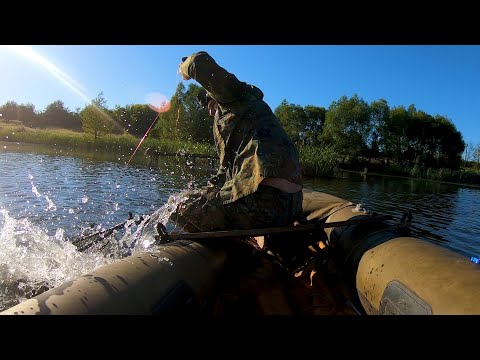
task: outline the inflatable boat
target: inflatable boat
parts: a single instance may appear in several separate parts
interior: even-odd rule
[[[251,236],[247,238],[178,239],[162,244],[147,252],[134,254],[79,277],[40,294],[4,311],[0,314],[53,314],[133,314],[174,315],[216,314],[295,315],[363,315],[394,314],[405,315],[480,314],[480,267],[469,259],[444,247],[412,236],[409,229],[410,213],[392,220],[367,211],[361,205],[324,193],[304,189],[304,205],[305,224],[300,224],[297,231]],[[249,259],[255,259],[257,269],[270,269],[253,277],[241,271],[243,265],[248,265]]]

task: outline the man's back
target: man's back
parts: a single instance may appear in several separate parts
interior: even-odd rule
[[[302,176],[297,149],[270,108],[263,100],[263,92],[255,86],[239,81],[237,77],[218,65],[212,57],[206,52],[199,52],[187,57],[180,67],[181,73],[186,74],[197,81],[207,90],[209,97],[215,100],[218,106],[213,127],[214,136],[220,160],[220,171],[224,177],[223,185],[220,191],[220,196],[224,204],[233,202],[256,191],[261,182],[267,178],[283,179],[301,189],[302,183]]]

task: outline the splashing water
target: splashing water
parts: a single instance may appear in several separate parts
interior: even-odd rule
[[[174,193],[186,188],[186,179],[180,176],[182,168],[177,161],[165,161],[165,167],[158,168],[126,167],[111,162],[99,163],[72,157],[53,157],[41,154],[25,155],[21,152],[0,153],[0,166],[2,173],[0,184],[0,241],[0,311],[94,270],[99,267],[137,252],[154,252],[158,250],[155,238],[157,234],[156,221],[162,222],[170,233],[173,226],[166,221],[184,195]],[[73,241],[85,235],[112,228],[120,222],[123,227],[108,237],[95,236],[98,242],[84,251]],[[200,184],[211,175],[211,168],[197,168],[201,171],[194,177]],[[141,216],[136,216],[134,221],[125,222],[130,212]],[[167,175],[173,168],[178,175],[174,177]]]
[[[41,197],[41,195],[36,187],[33,183],[32,181],[31,185],[32,183],[32,193],[37,197]]]
[[[32,193],[37,197],[41,197],[42,195],[38,190],[33,181],[33,177],[34,178],[29,172],[28,176],[31,184],[32,189]],[[48,211],[56,211],[57,208],[53,201],[46,195],[44,195],[45,198],[47,202],[47,206],[45,210]]]
[[[134,252],[139,251],[144,251],[151,248],[155,241],[155,236],[157,235],[156,224],[160,222],[163,224],[167,224],[170,215],[174,212],[178,205],[180,203],[186,200],[191,192],[192,191],[186,190],[177,194],[171,195],[166,203],[160,208],[147,218],[144,220],[142,228],[137,229],[137,231],[133,236],[130,247],[132,247]],[[140,234],[137,232],[140,231]]]
[[[40,229],[30,223],[28,219],[13,219],[5,209],[0,209],[0,310],[3,310],[48,289],[59,285],[113,261],[99,254],[87,254],[78,252],[75,246],[64,239],[64,229],[58,229],[54,236],[50,236]]]
[[[82,252],[66,236],[66,229],[58,228],[52,232],[35,225],[30,218],[15,218],[9,215],[8,210],[0,208],[0,312],[36,295],[94,270],[101,266],[108,264],[138,252],[151,252],[156,250],[155,239],[157,233],[156,224],[161,221],[171,231],[173,226],[168,223],[168,219],[179,203],[187,199],[192,190],[190,189],[170,196],[165,204],[149,215],[139,216],[126,221],[123,228],[104,238],[98,236],[93,246]],[[28,174],[32,192],[38,198],[44,197],[48,203],[45,211],[54,212],[58,209],[53,201],[46,195],[41,193],[34,184],[32,175]],[[81,197],[81,202],[85,204],[90,200],[86,194]],[[105,230],[102,226],[98,225],[90,231]],[[112,207],[117,210],[121,207],[117,202],[113,202]],[[71,207],[67,210],[70,215],[78,212]]]
[[[47,206],[46,211],[54,211],[58,208],[56,206],[50,198],[46,195],[45,194],[45,198],[47,201]]]
[[[170,216],[175,210],[180,202],[185,201],[192,192],[191,190],[185,190],[179,193],[171,195],[165,204],[150,215],[145,215],[141,217],[137,216],[132,219],[127,220],[122,228],[105,237],[100,236],[93,240],[95,244],[88,248],[88,252],[97,253],[101,253],[112,258],[121,258],[132,255],[137,252],[151,251],[155,251],[155,236],[158,236],[156,225],[160,222],[165,225],[170,229],[174,226],[168,223]],[[108,229],[99,229],[103,231]],[[120,233],[120,238],[117,237]]]

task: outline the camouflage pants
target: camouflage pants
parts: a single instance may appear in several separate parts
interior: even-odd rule
[[[204,189],[198,193],[191,195],[189,199],[180,204],[169,218],[182,229],[189,232],[229,230],[274,227],[291,225],[297,219],[301,217],[303,195],[302,191],[292,194],[284,192],[276,188],[264,185],[260,185],[254,193],[239,199],[232,203],[224,205],[216,195],[216,191]]]
[[[182,229],[191,232],[244,229],[288,226],[301,217],[303,195],[302,191],[294,194],[289,194],[270,186],[260,185],[255,193],[239,199],[232,203],[223,205],[220,199],[216,196],[216,192],[205,188],[180,204],[170,218],[175,223]],[[239,238],[231,238],[227,241],[221,242],[229,254],[229,264],[234,270],[229,280],[230,285],[239,292],[241,304],[250,304],[254,307],[257,314],[287,315],[291,313],[281,270],[275,263],[267,259],[249,243]]]

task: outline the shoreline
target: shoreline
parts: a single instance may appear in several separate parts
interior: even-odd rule
[[[440,183],[452,185],[463,186],[478,189],[480,189],[480,185],[475,184],[461,183],[438,180],[423,178],[410,177],[408,176],[394,175],[386,174],[371,172],[363,173],[365,172],[360,171],[341,169],[336,169],[335,171],[341,172],[354,173],[363,175],[367,176],[372,175],[370,176],[390,177],[407,179],[420,180]]]
[[[388,177],[408,179],[427,181],[452,185],[468,187],[475,189],[480,189],[480,184],[474,184],[453,182],[441,180],[437,180],[425,178],[418,178],[409,176],[385,174],[386,173],[369,172],[365,173],[362,171],[342,169],[337,168],[333,172],[342,172],[353,173],[367,176],[367,175],[383,177]],[[14,144],[20,147],[24,146],[29,147],[41,146],[46,147],[57,147],[61,149],[79,152],[79,150],[73,146],[52,144],[41,143],[21,142],[2,139],[4,140],[0,140],[0,145],[7,144]],[[171,155],[179,156],[194,157],[212,159],[212,155],[202,154],[182,154],[162,152],[154,154],[154,157],[163,156],[173,156]],[[142,163],[150,161],[150,157],[144,155]],[[126,157],[129,154],[123,154],[122,157]],[[316,176],[307,175],[307,177],[314,177]],[[96,149],[93,153],[99,153]],[[1,149],[2,152],[5,149]],[[86,151],[89,153],[92,151]]]

